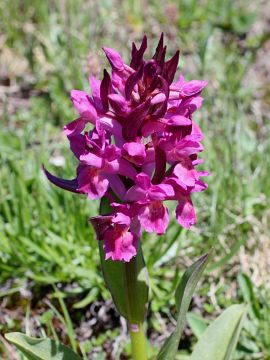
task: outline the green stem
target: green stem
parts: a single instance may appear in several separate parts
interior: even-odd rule
[[[129,325],[130,337],[131,338],[132,356],[133,360],[147,360],[147,353],[145,337],[144,331],[142,322],[141,324],[137,324]]]
[[[114,296],[119,302],[114,304],[118,305],[121,304],[120,309],[124,309],[124,313],[121,314],[127,319],[130,333],[133,360],[147,360],[147,351],[146,340],[143,327],[143,323],[146,304],[148,299],[148,286],[147,271],[144,263],[141,246],[138,247],[138,253],[136,257],[132,258],[130,262],[119,263],[111,262],[106,263],[104,259],[104,254],[102,244],[99,243],[102,268],[105,280],[114,299]],[[117,289],[115,286],[111,286],[114,280],[113,273],[121,277],[120,283],[124,288],[125,299],[121,299],[121,303],[117,295]],[[110,200],[104,196],[100,204],[100,215],[110,214],[112,210],[110,206]],[[139,280],[139,274],[144,276]],[[123,307],[122,300],[126,300]]]
[[[128,313],[129,330],[130,334],[132,351],[132,356],[133,360],[147,360],[147,352],[146,341],[143,326],[143,318],[141,322],[135,321],[132,319],[138,319],[137,312],[137,306],[138,302],[137,295],[138,294],[137,289],[137,262],[134,258],[129,262],[124,264],[124,268],[126,293],[126,297]]]

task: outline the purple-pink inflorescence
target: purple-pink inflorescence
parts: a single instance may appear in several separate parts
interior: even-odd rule
[[[179,59],[179,51],[169,60],[165,60],[166,48],[163,44],[163,33],[154,54],[150,60],[144,60],[143,56],[147,46],[147,37],[143,38],[141,45],[138,49],[133,42],[130,65],[126,65],[118,52],[105,46],[104,50],[112,69],[111,76],[105,69],[102,81],[90,76],[91,95],[83,91],[71,90],[71,99],[79,114],[78,118],[64,127],[64,131],[70,142],[71,149],[79,161],[76,179],[70,180],[57,178],[45,170],[48,179],[57,186],[73,192],[86,194],[90,199],[97,199],[107,195],[111,200],[112,214],[90,218],[99,240],[104,240],[104,248],[106,259],[128,262],[137,252],[137,246],[142,230],[163,234],[166,230],[169,220],[168,210],[163,202],[167,200],[177,200],[176,219],[186,229],[197,222],[190,194],[204,190],[207,186],[200,178],[208,173],[196,170],[195,166],[203,162],[196,155],[204,149],[201,143],[203,135],[199,127],[192,119],[192,115],[202,104],[201,92],[208,83],[199,80],[185,81],[181,74],[177,81],[173,82]],[[85,131],[88,124],[94,125],[92,131]]]

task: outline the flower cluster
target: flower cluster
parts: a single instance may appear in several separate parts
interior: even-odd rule
[[[150,60],[142,59],[147,47],[147,38],[144,37],[138,49],[133,42],[130,65],[126,65],[118,52],[105,46],[104,50],[112,69],[111,76],[105,69],[102,81],[90,76],[91,95],[83,91],[71,90],[71,99],[79,114],[78,118],[65,126],[64,131],[70,143],[71,149],[79,162],[76,179],[71,180],[59,179],[45,170],[48,179],[57,186],[73,192],[86,194],[90,200],[107,196],[111,201],[112,213],[104,216],[98,216],[90,219],[95,229],[99,240],[104,240],[104,250],[107,258],[116,261],[128,261],[136,255],[138,241],[142,230],[163,234],[166,230],[169,220],[168,210],[164,204],[164,200],[177,200],[176,219],[186,229],[197,222],[190,194],[204,190],[207,186],[200,178],[208,173],[195,170],[195,166],[203,162],[197,156],[203,149],[201,142],[203,135],[199,127],[192,119],[192,115],[202,104],[201,92],[208,83],[199,80],[185,81],[181,74],[177,81],[173,82],[179,59],[179,51],[169,60],[165,60],[166,50],[162,34],[154,55]],[[93,126],[89,131],[89,124]]]

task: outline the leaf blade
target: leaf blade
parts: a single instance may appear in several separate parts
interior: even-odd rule
[[[40,339],[29,337],[22,333],[15,332],[5,334],[5,338],[14,345],[30,360],[67,360],[65,359],[74,360],[82,360],[82,358],[80,357],[70,349],[64,345],[56,342],[48,338],[38,338]]]
[[[196,345],[192,354],[190,360],[230,360],[236,346],[240,334],[247,309],[245,305],[232,305],[221,314],[205,331]]]
[[[205,254],[200,258],[191,266],[186,270],[176,290],[175,297],[176,295],[176,304],[178,311],[177,325],[174,331],[170,336],[165,342],[162,347],[158,355],[157,360],[174,360],[178,349],[178,347],[183,330],[185,322],[187,312],[194,292],[197,284],[204,270],[208,263],[210,254]]]

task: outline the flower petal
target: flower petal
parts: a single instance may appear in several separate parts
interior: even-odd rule
[[[80,156],[85,153],[85,139],[84,135],[80,134],[75,134],[77,135],[69,136],[68,138],[70,142],[70,147],[75,156],[79,159],[80,159]]]
[[[139,173],[136,177],[135,181],[137,185],[141,187],[144,191],[148,191],[149,190],[151,186],[151,182],[150,178],[147,174],[143,173]]]
[[[124,70],[124,62],[122,58],[118,52],[108,47],[103,47],[104,53],[105,51],[106,56],[110,63],[113,69],[120,71]]]
[[[108,116],[103,116],[99,118],[100,124],[102,125],[103,129],[110,133],[116,137],[118,138],[122,138],[122,127],[119,122],[115,119]]]
[[[121,212],[117,212],[113,218],[112,222],[115,224],[124,225],[128,227],[130,226],[131,222],[131,218],[127,215]]]
[[[65,125],[63,129],[66,136],[71,136],[79,134],[84,130],[86,123],[87,122],[85,118],[80,117],[80,118],[77,119],[71,122],[66,125]]]
[[[192,168],[189,167],[189,163],[188,165],[184,159],[183,161],[178,163],[175,167],[173,173],[181,182],[187,186],[191,186],[191,187],[195,185],[195,181],[197,177],[196,174],[196,170]]]
[[[120,261],[129,262],[137,254],[138,238],[130,232],[127,231],[125,227],[121,227],[120,225],[116,225],[113,230],[109,230],[105,233],[104,240],[104,244],[105,258],[106,260],[111,259],[114,261]]]
[[[105,174],[106,173],[117,174],[121,175],[126,176],[131,179],[134,179],[137,174],[137,172],[133,166],[127,161],[123,159],[116,159],[106,164],[106,165],[103,170]]]
[[[150,97],[149,99],[148,99],[144,102],[136,107],[126,118],[125,123],[123,129],[123,135],[127,140],[131,141],[135,139],[138,134],[139,131],[148,112],[151,101]]]
[[[168,210],[163,204],[161,201],[153,201],[141,207],[138,214],[138,218],[143,228],[148,232],[156,232],[157,234],[161,234],[165,233],[169,220]]]
[[[128,201],[146,201],[147,199],[147,194],[145,190],[141,187],[137,185],[133,185],[126,193],[125,196],[125,200]]]
[[[128,142],[123,145],[122,155],[129,161],[133,163],[138,166],[140,166],[143,164],[146,157],[146,154],[145,147],[143,144],[136,142]]]
[[[125,96],[127,100],[130,100],[131,95],[134,88],[137,83],[142,76],[143,74],[143,66],[141,65],[139,69],[130,75],[126,81],[125,86]]]
[[[90,96],[86,92],[78,90],[72,90],[70,94],[71,98],[72,101],[79,114],[84,118],[94,124],[97,116],[96,110],[95,109],[91,102]]]
[[[151,99],[151,105],[156,105],[162,103],[166,100],[166,95],[164,93],[160,92]]]
[[[192,80],[184,84],[183,89],[182,87],[181,95],[186,96],[191,96],[195,95],[199,93],[206,87],[208,83],[206,81],[200,80]]]
[[[89,79],[90,86],[92,94],[92,96],[95,108],[102,112],[103,108],[100,96],[100,86],[101,82],[100,80],[95,78],[94,76],[90,76]]]
[[[100,157],[90,152],[80,155],[79,159],[82,163],[87,165],[92,166],[99,169],[102,167],[103,163],[103,159]]]
[[[176,218],[180,225],[181,225],[185,228],[189,229],[192,225],[196,224],[196,217],[195,213],[191,199],[182,199],[184,200],[180,200],[176,209]]]
[[[106,174],[106,176],[109,181],[110,187],[112,190],[121,200],[125,198],[124,197],[126,193],[126,188],[118,175],[110,174]]]
[[[200,192],[206,190],[208,187],[208,185],[201,180],[197,180],[193,189],[192,188],[192,192]]]
[[[104,70],[104,75],[100,85],[100,97],[102,105],[105,111],[108,111],[108,96],[111,92],[111,79],[109,74],[105,68]]]
[[[188,126],[192,124],[192,121],[188,118],[184,116],[178,115],[170,115],[172,116],[168,116],[165,121],[166,121],[166,125],[173,126]]]
[[[105,195],[109,185],[109,183],[108,179],[103,176],[98,170],[90,166],[80,165],[78,168],[78,177],[77,175],[78,183],[78,190],[83,193],[87,194],[88,198],[92,199],[96,199],[100,198]]]
[[[117,114],[123,115],[128,113],[128,103],[123,96],[122,96],[118,94],[110,94],[108,97],[110,105],[111,105],[113,111]]]
[[[175,193],[172,185],[168,184],[161,184],[157,185],[152,185],[151,190],[149,193],[149,199],[152,200],[167,200],[173,197],[174,197]]]

